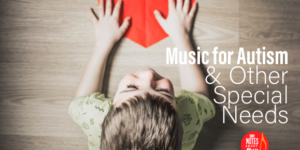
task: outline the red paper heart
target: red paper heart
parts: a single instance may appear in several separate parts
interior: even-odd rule
[[[146,48],[154,44],[167,37],[168,35],[161,27],[157,21],[154,15],[154,10],[156,10],[160,11],[162,15],[166,18],[168,15],[168,0],[123,0],[122,11],[121,9],[120,18],[120,25],[123,21],[125,17],[126,18],[127,16],[131,17],[131,24],[128,30],[124,36],[135,42],[141,45]],[[115,4],[119,0],[113,0]],[[192,0],[192,2],[194,1],[196,0]]]

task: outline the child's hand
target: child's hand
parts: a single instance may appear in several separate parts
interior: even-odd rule
[[[119,40],[123,35],[126,31],[129,26],[130,22],[130,17],[127,17],[124,21],[120,27],[119,24],[119,17],[122,0],[119,0],[116,4],[113,10],[112,9],[112,0],[107,0],[106,5],[105,7],[104,4],[104,0],[100,0],[99,5],[98,17],[96,16],[95,15],[92,8],[89,8],[89,12],[93,22],[95,29],[97,43],[109,44],[113,44]]]
[[[183,36],[189,35],[191,30],[193,18],[196,10],[197,4],[197,2],[194,3],[190,11],[189,10],[190,0],[177,0],[177,2],[176,7],[174,0],[168,0],[168,6],[169,8],[168,15],[167,19],[164,19],[160,12],[156,10],[155,9],[154,14],[157,20],[166,33],[173,39],[180,38]]]

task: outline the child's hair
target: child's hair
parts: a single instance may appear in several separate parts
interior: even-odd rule
[[[102,127],[101,146],[101,150],[181,150],[183,131],[180,119],[174,107],[162,97],[153,95],[146,93],[145,99],[141,96],[136,96],[123,103],[119,106],[112,105],[105,118]]]

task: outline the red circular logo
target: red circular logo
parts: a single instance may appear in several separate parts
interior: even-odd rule
[[[263,133],[257,131],[254,131],[247,133],[243,138],[241,142],[241,150],[268,150],[269,146],[269,145],[268,141],[266,137]]]

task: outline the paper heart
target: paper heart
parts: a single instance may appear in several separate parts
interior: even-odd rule
[[[120,15],[120,25],[126,17],[129,16],[131,17],[131,24],[128,30],[124,36],[135,42],[141,45],[146,48],[154,44],[167,37],[168,35],[161,27],[157,21],[154,15],[154,10],[156,10],[160,11],[162,15],[166,18],[168,15],[168,0],[123,0],[122,5],[122,9]],[[118,0],[113,0],[113,2],[115,5]],[[192,2],[194,1],[196,0],[192,0]]]

